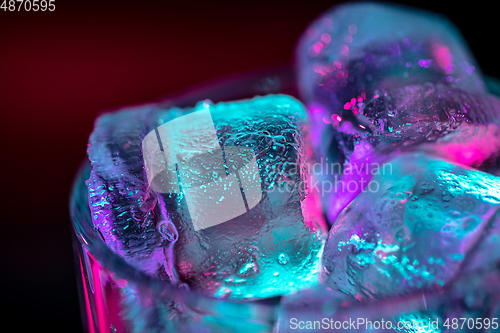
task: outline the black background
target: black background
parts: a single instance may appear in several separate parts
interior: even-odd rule
[[[68,208],[68,197],[73,176],[80,162],[85,156],[86,144],[96,115],[103,110],[150,101],[224,75],[290,63],[295,42],[308,23],[336,2],[329,1],[277,2],[252,1],[244,2],[195,2],[185,3],[166,1],[79,1],[57,0],[55,12],[0,12],[0,45],[1,185],[1,311],[4,323],[13,322],[16,331],[35,331],[43,330],[68,332],[81,331],[79,308],[71,242],[71,230]],[[460,28],[484,72],[500,78],[497,32],[498,14],[494,7],[483,7],[477,2],[454,2],[446,6],[420,1],[411,5],[445,14]]]

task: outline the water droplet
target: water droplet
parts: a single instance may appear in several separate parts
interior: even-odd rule
[[[226,287],[222,287],[216,292],[214,296],[218,298],[227,298],[231,295],[232,291],[231,289]]]
[[[463,223],[463,230],[466,231],[470,231],[476,227],[480,222],[480,220],[478,217],[472,216],[467,218],[466,218]]]
[[[400,242],[402,242],[410,240],[410,231],[408,227],[404,226],[397,230],[395,234],[395,238]]]
[[[178,285],[178,288],[184,290],[188,291],[190,290],[189,286],[185,283],[182,283]]]
[[[258,270],[258,267],[256,263],[252,261],[249,261],[239,266],[238,270],[236,274],[241,277],[243,276],[247,276],[255,274]]]
[[[162,236],[163,237],[169,241],[173,242],[177,240],[178,236],[178,232],[172,222],[168,220],[163,220],[165,221],[161,221],[158,225],[158,230],[159,232]]]
[[[286,265],[288,262],[288,260],[285,254],[280,254],[278,257],[278,262],[283,265]]]

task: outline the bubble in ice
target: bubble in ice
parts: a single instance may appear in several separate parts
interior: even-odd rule
[[[421,153],[406,153],[390,160],[394,173],[374,176],[372,181],[380,183],[380,190],[373,192],[365,191],[350,203],[331,228],[323,254],[321,275],[327,285],[361,300],[369,300],[406,294],[419,290],[427,290],[447,285],[457,277],[468,264],[468,259],[474,254],[474,250],[484,239],[487,231],[497,216],[500,200],[500,178],[492,175],[446,162]],[[476,265],[490,261],[491,256],[483,251],[476,261]]]
[[[163,237],[169,241],[176,241],[178,237],[178,232],[177,230],[171,221],[163,221],[158,224],[158,229],[160,233]]]
[[[278,256],[278,260],[280,264],[285,265],[288,263],[288,260],[285,254],[284,255],[283,253]]]
[[[249,100],[215,104],[204,100],[192,109],[165,108],[155,105],[146,105],[100,116],[90,138],[88,152],[93,168],[88,182],[90,205],[94,226],[109,247],[132,265],[150,275],[157,276],[179,285],[187,285],[191,290],[222,298],[246,299],[269,297],[301,289],[316,284],[325,223],[315,205],[314,192],[309,190],[309,176],[306,168],[308,133],[304,108],[296,99],[282,95],[270,95]]]

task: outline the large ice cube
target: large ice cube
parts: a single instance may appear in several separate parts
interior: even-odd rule
[[[369,181],[370,177],[354,172],[346,178],[344,172],[346,168],[360,169],[381,161],[389,152],[411,150],[418,144],[420,149],[439,153],[447,159],[495,173],[500,174],[498,167],[500,140],[496,134],[500,132],[500,101],[496,97],[487,95],[480,70],[457,29],[446,19],[436,14],[390,5],[355,3],[335,7],[325,13],[309,26],[300,41],[297,50],[299,84],[301,94],[308,106],[315,129],[312,140],[317,158],[327,164],[340,164],[338,175],[344,183],[355,182]],[[359,193],[360,189],[353,191],[332,191],[322,197],[331,223],[345,206]],[[323,182],[332,181],[332,177],[322,174],[317,177]],[[487,139],[489,145],[477,144]],[[439,145],[427,145],[437,141]]]
[[[187,162],[189,171],[183,179],[183,167],[179,167],[180,181],[185,195],[159,194],[162,220],[172,222],[180,235],[174,246],[173,256],[180,283],[185,283],[193,289],[216,296],[246,299],[273,296],[300,289],[315,284],[318,268],[318,258],[321,248],[320,218],[308,203],[311,198],[306,198],[308,178],[306,166],[304,109],[299,102],[283,95],[246,101],[200,106],[209,110],[219,135],[227,171],[218,169],[220,152],[216,149]],[[216,214],[225,218],[207,228],[196,227],[196,220],[212,220],[212,212],[209,207],[216,207]],[[232,190],[231,184],[235,184],[237,190]],[[246,200],[244,207],[240,195]],[[190,204],[200,208],[193,210]],[[215,191],[214,186],[221,190]]]
[[[387,90],[407,85],[428,82],[441,83],[471,91],[484,92],[485,88],[480,71],[458,29],[445,18],[437,14],[400,6],[369,3],[353,3],[334,7],[323,14],[308,27],[299,42],[297,50],[299,84],[306,101],[318,103],[331,112],[341,111],[347,103],[354,99],[353,108],[359,99],[372,98],[376,90]]]
[[[88,152],[93,168],[88,184],[90,203],[94,225],[110,248],[136,267],[151,275],[157,275],[173,283],[211,295],[243,299],[274,296],[313,285],[317,281],[324,223],[316,206],[315,194],[308,189],[309,178],[306,166],[307,132],[304,107],[296,100],[283,94],[236,102],[213,104],[209,101],[201,102],[193,109],[165,109],[151,105],[104,115],[97,122],[90,139]]]
[[[450,161],[471,166],[500,176],[499,162],[500,158],[500,99],[490,95],[476,95],[452,89],[441,84],[426,83],[422,85],[412,85],[381,93],[365,104],[364,111],[356,116],[357,129],[354,123],[345,121],[335,133],[336,140],[330,141],[331,146],[326,152],[326,158],[344,166],[341,178],[343,183],[355,182],[359,184],[357,191],[339,191],[328,193],[328,216],[332,222],[341,210],[362,190],[361,181],[368,183],[372,173],[364,171],[382,163],[394,152],[399,151],[419,150],[437,154]],[[327,181],[329,176],[321,174],[323,181]]]
[[[492,175],[445,162],[421,153],[406,153],[390,161],[393,173],[373,176],[372,182],[379,184],[379,191],[366,191],[353,200],[341,214],[330,231],[323,255],[321,277],[330,287],[340,290],[360,300],[381,298],[409,293],[419,289],[439,288],[451,282],[466,265],[473,249],[484,239],[495,218],[500,204],[500,178]]]

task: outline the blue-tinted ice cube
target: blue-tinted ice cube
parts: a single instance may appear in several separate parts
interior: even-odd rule
[[[184,195],[160,194],[161,220],[174,225],[179,234],[173,250],[173,260],[178,271],[177,282],[187,284],[193,289],[219,297],[246,299],[275,296],[314,285],[317,278],[319,254],[321,250],[320,218],[308,204],[307,193],[308,176],[307,171],[305,111],[299,102],[287,96],[271,96],[238,102],[198,105],[192,113],[202,109],[209,110],[222,145],[196,157],[190,158],[178,168],[180,180]],[[170,119],[161,119],[165,124]]]
[[[361,300],[368,300],[400,295],[420,290],[427,290],[447,285],[457,277],[478,245],[486,237],[486,232],[497,217],[497,212],[500,205],[500,178],[492,175],[445,162],[420,153],[406,153],[389,161],[393,171],[388,174],[374,176],[372,181],[380,186],[377,191],[366,191],[353,200],[341,214],[331,229],[323,254],[321,275],[327,285]]]
[[[151,105],[104,115],[98,121],[90,139],[88,152],[93,168],[88,184],[90,203],[94,225],[110,248],[136,267],[151,275],[159,276],[181,286],[214,296],[246,299],[274,296],[316,284],[322,241],[322,219],[314,204],[314,194],[308,190],[309,177],[306,166],[307,132],[304,107],[296,100],[283,94],[236,102],[213,104],[209,101],[201,102],[193,109],[166,109]]]

